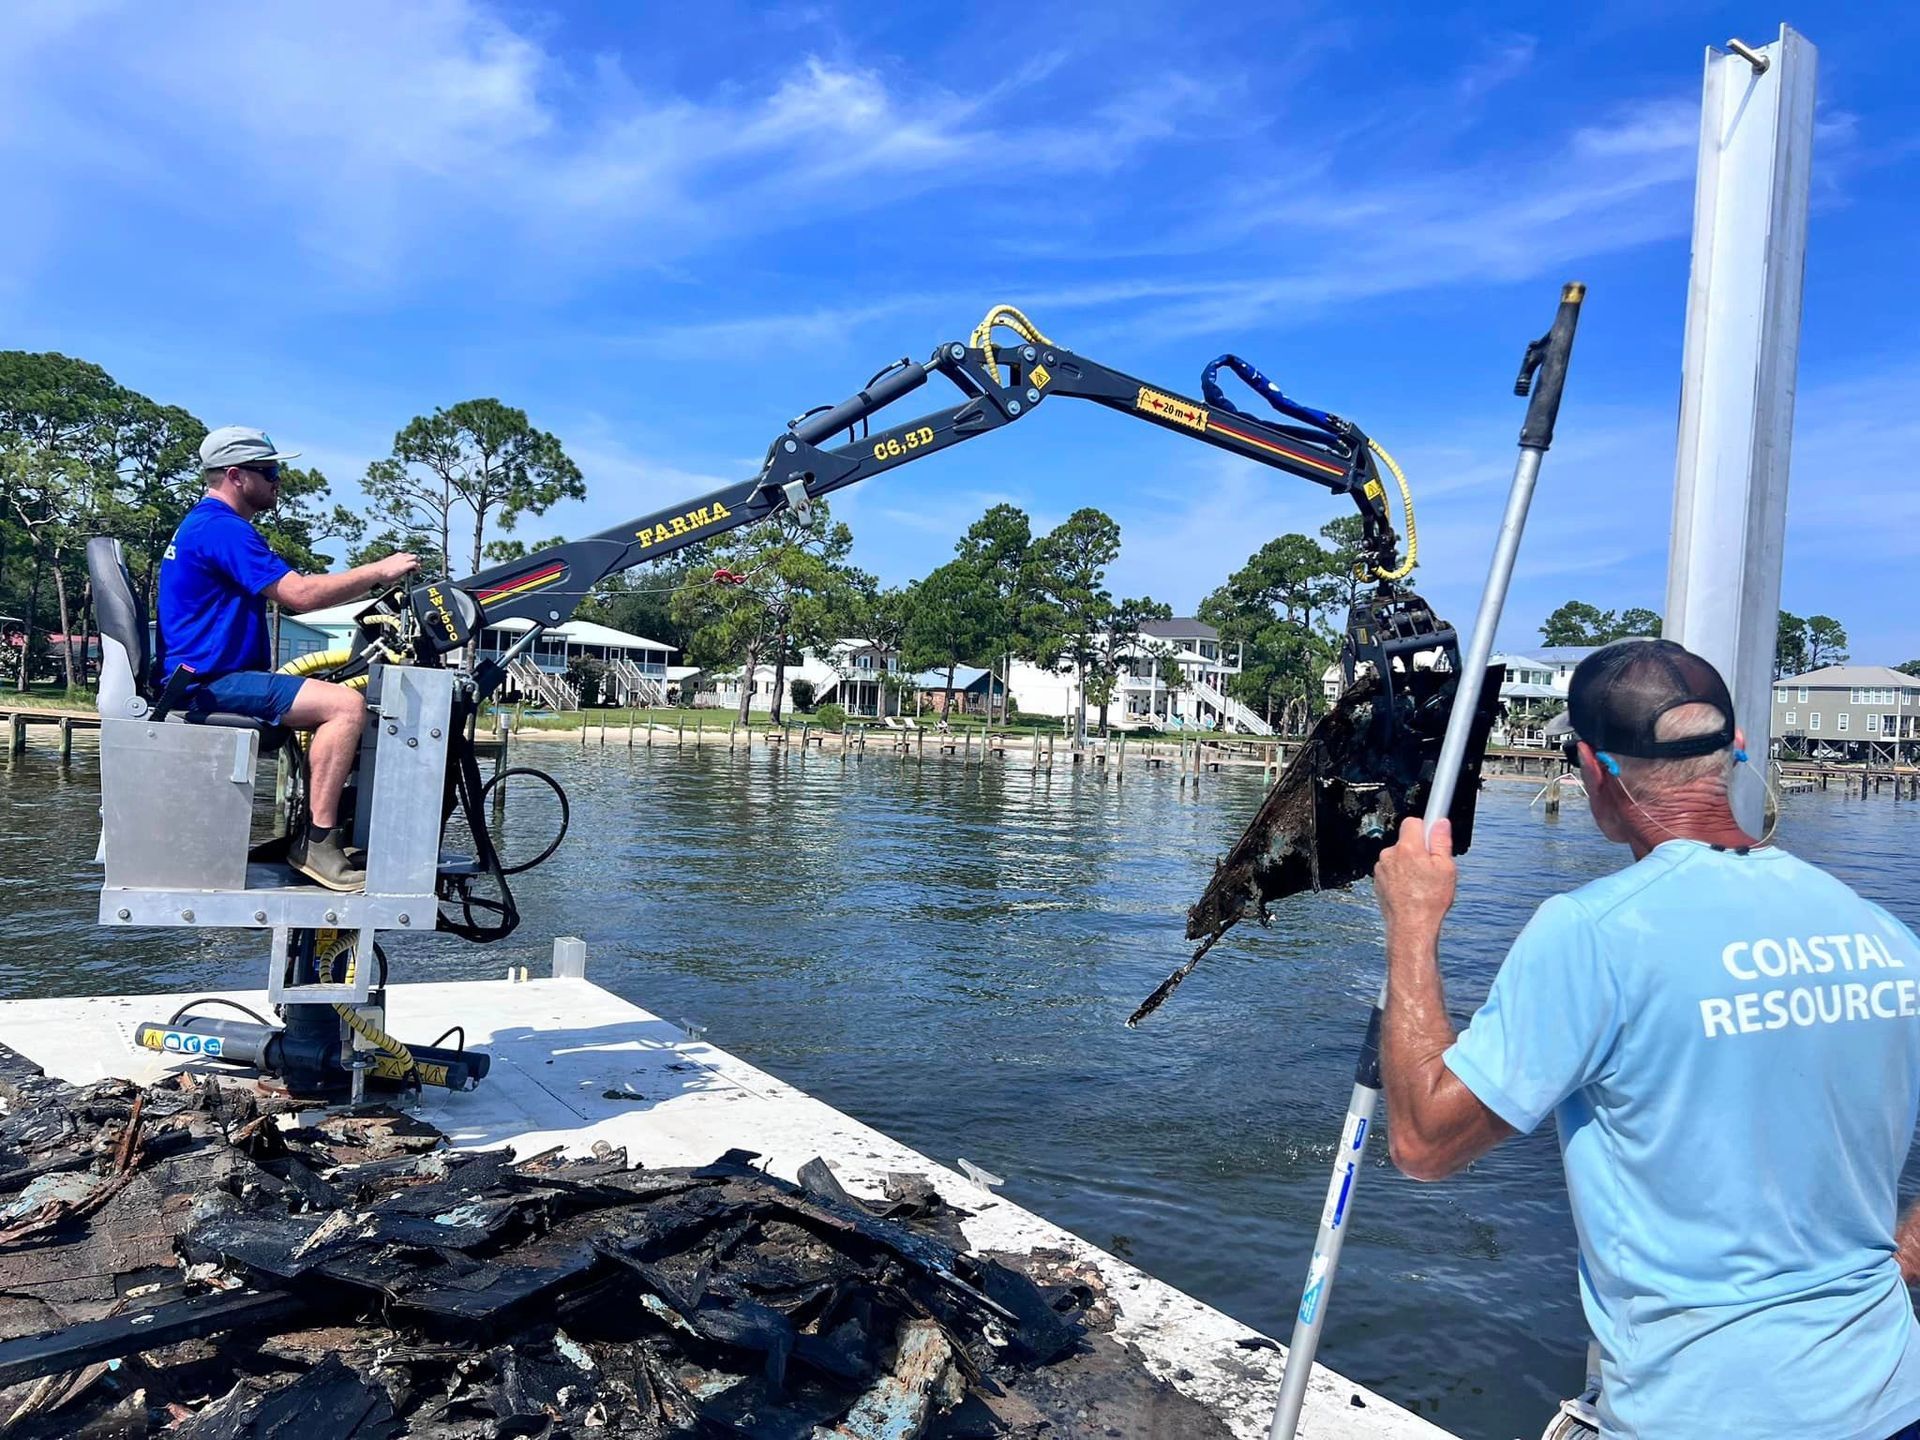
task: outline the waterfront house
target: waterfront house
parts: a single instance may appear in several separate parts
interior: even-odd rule
[[[1108,707],[1109,724],[1114,728],[1201,729],[1266,734],[1272,730],[1263,717],[1225,692],[1231,678],[1244,668],[1240,643],[1221,639],[1217,628],[1192,616],[1144,623],[1138,638],[1122,648],[1116,686]],[[1077,713],[1083,681],[1072,671],[1051,670],[1016,659],[1007,672],[1016,707],[1022,713],[1063,718]],[[1097,705],[1088,704],[1089,715],[1097,714]]]
[[[982,667],[958,665],[953,667],[951,695],[954,713],[984,716],[988,712],[989,696],[996,711],[1005,688],[997,676]],[[924,713],[946,714],[948,699],[948,671],[946,667],[938,667],[909,676],[909,683],[916,693],[919,710]]]
[[[798,660],[787,663],[782,680],[788,691],[782,714],[792,711],[792,683],[802,679],[813,686],[814,707],[837,702],[852,716],[880,718],[901,713],[901,692],[913,682],[902,680],[898,653],[886,653],[866,639],[846,638],[834,641],[824,653],[805,649]],[[699,705],[738,711],[743,687],[750,687],[749,711],[771,712],[776,666],[762,662],[748,675],[741,668],[713,672],[713,689],[700,692]]]
[[[1558,652],[1589,652],[1592,647],[1551,647],[1557,657],[1550,659],[1531,654],[1496,653],[1490,662],[1506,667],[1499,691],[1503,709],[1491,732],[1489,742],[1497,746],[1540,747],[1548,745],[1546,725],[1565,709],[1570,677],[1578,658],[1569,659]]]
[[[1920,679],[1889,667],[1869,665],[1833,665],[1773,682],[1772,729],[1782,755],[1865,760],[1870,763],[1898,763],[1920,759]]]

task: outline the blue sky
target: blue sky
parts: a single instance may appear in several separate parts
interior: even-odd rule
[[[499,395],[560,435],[587,475],[591,497],[523,530],[585,534],[748,474],[789,417],[847,395],[885,362],[965,335],[992,301],[1020,304],[1057,343],[1190,394],[1203,364],[1224,349],[1247,355],[1301,399],[1352,416],[1397,453],[1421,499],[1422,588],[1445,614],[1471,616],[1521,417],[1509,389],[1522,343],[1545,327],[1563,278],[1590,283],[1574,371],[1503,635],[1518,644],[1559,600],[1661,606],[1703,51],[1733,35],[1765,43],[1782,17],[1769,7],[1606,4],[1576,7],[1235,5],[543,6],[466,1],[152,4],[27,1],[0,32],[1,315],[6,345],[79,354],[211,423],[259,424],[303,451],[345,491],[411,415],[476,395]],[[1902,575],[1916,535],[1920,300],[1909,276],[1920,209],[1920,109],[1908,76],[1920,25],[1912,6],[1858,4],[1790,16],[1821,49],[1820,115],[1783,604],[1841,618],[1860,661],[1920,656]],[[987,504],[1012,500],[1046,526],[1091,503],[1122,522],[1115,590],[1191,607],[1266,538],[1341,514],[1327,493],[1088,406],[1058,403],[1006,433],[889,474],[837,499],[863,564],[896,581],[926,572]]]

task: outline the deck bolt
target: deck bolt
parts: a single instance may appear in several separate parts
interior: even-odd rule
[[[117,910],[117,918],[122,921],[128,921],[131,917],[130,909],[124,907]]]
[[[430,730],[430,734],[431,738],[437,739],[441,738],[442,733],[440,729],[436,727]]]
[[[194,912],[190,909],[184,909],[179,913],[183,922],[192,923],[194,919]]]
[[[253,918],[256,923],[265,923],[267,919],[267,913],[263,910],[256,910],[253,914]]]
[[[1033,361],[1036,355],[1036,351],[1034,347],[1030,345],[1023,348],[1022,353],[1024,359],[1028,361]]]
[[[783,449],[788,453],[796,453],[798,448],[796,440],[788,439],[783,442]]]
[[[390,723],[387,727],[387,734],[392,735],[397,734],[398,726],[395,724]]]
[[[407,741],[408,748],[417,748],[418,744],[418,740],[417,736],[410,736]]]
[[[964,358],[965,354],[965,347],[958,343],[950,344],[949,350],[949,354],[952,359],[958,360]]]
[[[1021,403],[1017,400],[1012,400],[1008,402],[1007,408],[1010,415],[1017,415],[1020,413],[1022,408]]]
[[[1027,399],[1030,403],[1037,403],[1040,397],[1038,390],[1030,388],[1026,393]]]
[[[410,914],[406,912],[401,912],[397,918],[400,925],[405,926],[411,924]]]
[[[324,913],[324,919],[327,924],[331,925],[336,923],[337,919],[337,912],[333,910],[329,910]]]

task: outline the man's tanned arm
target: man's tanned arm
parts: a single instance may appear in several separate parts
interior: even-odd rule
[[[1395,1165],[1414,1180],[1443,1180],[1516,1132],[1483,1103],[1442,1061],[1456,1037],[1446,1010],[1438,963],[1438,941],[1443,920],[1453,901],[1456,879],[1449,822],[1443,819],[1433,826],[1431,854],[1422,820],[1411,817],[1403,821],[1398,843],[1383,853],[1374,874],[1376,897],[1386,922],[1388,989],[1382,1027],[1382,1063],[1391,1153]]]

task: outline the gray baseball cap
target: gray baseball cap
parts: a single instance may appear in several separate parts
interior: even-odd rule
[[[279,452],[265,431],[237,426],[227,426],[211,431],[200,445],[201,469],[206,470],[224,469],[231,466],[245,467],[297,458],[300,452]]]

